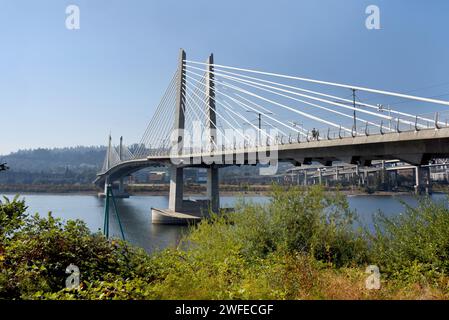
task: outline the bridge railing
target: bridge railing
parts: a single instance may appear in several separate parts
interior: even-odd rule
[[[335,129],[325,128],[320,128],[315,131],[319,134],[314,135],[312,130],[306,131],[306,133],[279,134],[273,138],[263,137],[260,141],[248,140],[232,143],[226,143],[215,145],[189,146],[184,148],[182,154],[186,155],[193,154],[210,154],[216,152],[240,151],[245,150],[276,145],[282,145],[298,143],[304,143],[327,140],[334,140],[364,136],[381,135],[429,129],[437,129],[449,127],[449,111],[445,112],[418,114],[415,118],[408,116],[401,116],[381,121],[378,123],[368,122],[358,124],[357,128],[346,129],[342,128]],[[169,156],[171,151],[169,147],[165,146],[160,148],[150,150],[149,154],[155,156]]]
[[[248,141],[231,144],[226,144],[210,147],[201,147],[183,151],[185,154],[192,153],[198,154],[209,153],[216,151],[233,151],[245,150],[253,148],[264,147],[275,145],[283,145],[297,143],[304,143],[327,140],[334,140],[348,138],[352,138],[364,136],[381,135],[430,129],[439,129],[449,127],[449,111],[444,112],[420,114],[414,117],[404,116],[397,117],[377,123],[369,122],[359,124],[357,128],[345,129],[341,128],[337,129],[323,128],[316,129],[317,134],[313,134],[312,129],[303,134],[279,134],[273,138],[263,138],[260,142],[252,141]]]

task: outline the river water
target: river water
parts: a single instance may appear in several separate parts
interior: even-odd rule
[[[187,228],[179,226],[155,225],[151,224],[151,208],[168,208],[168,196],[133,196],[128,199],[118,199],[117,203],[126,239],[132,243],[143,248],[149,252],[170,246],[175,245]],[[51,211],[54,216],[64,219],[80,219],[86,222],[91,231],[97,231],[103,227],[104,207],[104,200],[92,195],[31,194],[21,195],[26,200],[29,214],[36,213],[43,215]],[[352,209],[356,210],[362,222],[369,226],[372,220],[372,215],[380,210],[389,216],[405,212],[401,200],[412,206],[417,205],[417,199],[410,195],[383,196],[375,195],[359,196],[349,196],[348,201]],[[115,236],[120,236],[117,220],[113,209],[111,207],[110,222],[110,233]],[[220,203],[224,207],[230,207],[240,198],[236,197],[223,196]],[[246,196],[243,201],[266,202],[269,198],[258,196]],[[443,194],[433,194],[432,199],[436,201],[444,201],[448,195]],[[10,194],[4,195],[10,198],[14,196]]]

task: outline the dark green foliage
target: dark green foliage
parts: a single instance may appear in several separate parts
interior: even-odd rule
[[[272,199],[269,204],[265,205],[242,203],[238,206],[236,212],[216,218],[209,222],[214,230],[208,237],[202,235],[200,239],[220,237],[228,237],[237,243],[241,248],[241,252],[250,258],[264,257],[271,252],[300,253],[310,255],[318,260],[340,266],[360,263],[366,260],[366,244],[361,234],[353,229],[355,214],[350,211],[345,197],[337,193],[325,193],[321,187],[302,188],[292,187],[286,189],[273,185]],[[192,235],[192,237],[206,227],[204,222]],[[211,240],[203,242],[197,240],[197,246],[201,247],[208,244]]]
[[[26,208],[24,200],[19,200],[17,195],[12,201],[5,197],[4,198],[5,203],[3,205],[0,200],[0,245],[5,242],[7,237],[11,235],[12,232],[18,229],[23,225],[26,217]]]
[[[292,188],[285,190],[275,186],[272,201],[266,209],[267,214],[272,217],[272,229],[274,233],[273,237],[277,242],[277,248],[284,248],[289,252],[300,252],[309,254],[319,260],[342,266],[365,261],[365,242],[359,233],[354,230],[353,226],[356,216],[349,208],[346,198],[337,192],[331,193],[325,193],[322,187],[317,186],[305,189],[299,188]]]
[[[109,241],[100,234],[91,234],[85,223],[79,220],[63,223],[61,219],[56,219],[49,214],[46,218],[41,218],[37,215],[27,219],[24,213],[25,209],[24,203],[18,200],[0,205],[0,211],[1,231],[6,233],[0,246],[0,297],[6,298],[32,297],[37,291],[55,292],[64,288],[67,275],[65,271],[66,267],[73,263],[80,268],[82,280],[87,282],[115,276],[126,277],[142,276],[145,280],[151,275],[144,262],[149,258],[143,250],[132,247],[120,241]]]
[[[375,218],[375,234],[371,240],[372,248],[372,259],[380,266],[382,271],[390,275],[408,278],[416,281],[424,275],[430,276],[439,275],[449,275],[449,211],[443,202],[437,203],[428,198],[422,198],[418,207],[414,208],[403,204],[406,208],[405,213],[391,217],[387,217],[380,212]]]

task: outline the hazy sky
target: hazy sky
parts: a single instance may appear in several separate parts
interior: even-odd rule
[[[382,89],[405,91],[446,83],[414,93],[425,96],[448,94],[441,99],[449,99],[449,1],[373,0],[321,0],[262,1],[258,0],[183,0],[132,0],[128,1],[102,0],[0,0],[0,155],[26,148],[105,144],[110,130],[116,139],[122,134],[126,142],[138,141],[176,67],[179,47],[185,48],[190,59],[204,61],[210,52],[214,53],[216,63],[246,67],[319,79],[360,85]],[[365,25],[365,8],[371,4],[379,5],[381,12],[381,30],[366,30]],[[80,30],[67,30],[65,26],[66,8],[70,4],[77,4],[81,10]]]

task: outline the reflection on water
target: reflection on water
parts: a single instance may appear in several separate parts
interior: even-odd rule
[[[126,238],[130,242],[143,248],[149,252],[170,246],[175,245],[187,228],[181,226],[151,225],[151,207],[164,208],[168,207],[168,196],[134,196],[128,199],[118,199],[117,203]],[[65,219],[82,219],[92,231],[97,231],[103,227],[104,209],[104,200],[92,195],[68,195],[34,194],[32,195],[23,195],[29,208],[28,213],[38,213],[42,215],[50,211],[57,217]],[[348,200],[351,208],[357,211],[363,224],[370,226],[372,221],[372,215],[380,210],[388,215],[398,214],[404,212],[404,207],[400,200],[412,206],[417,205],[417,200],[412,196],[403,195],[393,196],[349,196]],[[121,237],[114,209],[110,210],[110,232],[112,236]],[[241,197],[235,197],[223,196],[220,204],[225,207],[232,207]],[[260,203],[268,201],[268,197],[252,196],[245,196],[244,200]],[[443,194],[434,194],[431,198],[437,201],[445,200],[447,196]],[[6,194],[10,199],[14,195]]]

